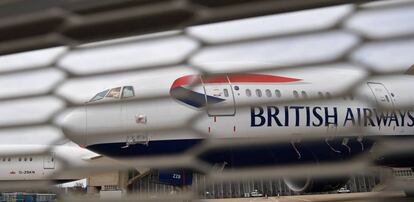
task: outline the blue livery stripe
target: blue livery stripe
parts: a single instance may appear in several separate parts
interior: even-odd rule
[[[183,87],[179,87],[172,89],[170,92],[171,96],[180,101],[188,105],[192,106],[196,108],[201,108],[206,106],[206,98],[205,94],[200,93],[187,89]],[[207,100],[208,104],[213,104],[218,103],[224,101],[224,99],[219,98],[212,96],[207,95]]]

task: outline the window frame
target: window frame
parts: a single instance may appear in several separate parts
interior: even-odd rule
[[[269,98],[272,97],[272,91],[270,89],[266,89],[265,91],[265,95]]]
[[[255,93],[257,97],[262,97],[263,95],[262,90],[261,89],[257,89],[256,88]]]
[[[299,98],[299,92],[297,90],[293,90],[292,94],[293,92],[293,97],[295,98]]]
[[[305,99],[309,98],[308,97],[308,93],[307,95],[306,91],[302,90],[301,92],[301,96]]]
[[[251,97],[252,95],[252,94],[251,90],[247,88],[245,91],[247,97]]]
[[[319,98],[321,98],[321,99],[325,98],[325,94],[324,96],[323,92],[319,91],[318,94]]]
[[[120,87],[115,87],[116,88],[111,88],[107,94],[106,94],[105,98],[107,98],[120,99],[122,95],[121,96],[122,92],[122,89],[124,88]],[[118,89],[119,88],[119,93],[118,97],[111,96],[107,96],[110,95],[110,93],[116,89]]]
[[[282,94],[280,90],[279,89],[275,89],[275,95],[277,98],[281,98],[282,96]]]
[[[135,95],[134,87],[133,86],[123,86],[121,90],[121,99],[128,98],[136,96]],[[124,90],[125,88],[129,88],[130,87],[132,90],[132,96],[125,97],[124,94]]]
[[[330,92],[326,92],[325,94],[327,98],[328,99],[332,99],[332,96]]]
[[[89,101],[89,102],[93,102],[101,100],[105,98],[108,93],[109,93],[110,89],[105,89],[107,90],[104,90],[94,95]],[[105,95],[102,95],[104,96],[98,99],[95,99],[98,95],[104,92],[106,91]]]

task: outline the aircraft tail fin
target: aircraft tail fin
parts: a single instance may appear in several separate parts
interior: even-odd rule
[[[405,74],[412,75],[414,75],[414,63],[406,72]]]

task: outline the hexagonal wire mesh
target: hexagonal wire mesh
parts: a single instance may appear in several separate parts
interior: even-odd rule
[[[372,78],[382,76],[397,81],[402,79],[401,75],[413,64],[414,37],[414,4],[410,1],[396,1],[361,4],[351,4],[220,23],[189,27],[178,30],[79,45],[78,42],[88,41],[88,34],[99,36],[99,22],[107,20],[103,14],[89,14],[90,20],[82,22],[72,17],[70,23],[92,28],[78,32],[72,31],[80,28],[60,28],[40,39],[36,34],[24,40],[7,41],[7,37],[2,38],[4,46],[2,52],[11,52],[41,47],[38,43],[66,45],[1,56],[0,90],[0,128],[6,144],[40,144],[45,146],[27,147],[17,151],[3,146],[2,158],[13,156],[41,156],[53,153],[61,164],[52,175],[44,178],[53,179],[68,172],[92,173],[134,168],[190,168],[205,174],[210,184],[225,180],[234,181],[246,176],[250,179],[275,178],[300,175],[329,176],[347,175],[373,169],[366,154],[349,161],[321,164],[261,167],[245,169],[219,170],[202,159],[203,154],[229,147],[236,148],[242,146],[254,147],[271,143],[292,141],[291,133],[280,130],[276,136],[272,130],[261,134],[246,134],[247,138],[219,139],[211,135],[202,124],[211,121],[204,110],[184,110],[177,114],[168,114],[172,99],[166,90],[177,76],[189,74],[212,75],[235,75],[252,72],[277,72],[283,75],[289,75],[289,71],[313,74],[320,72],[320,76],[331,76],[338,71],[344,71],[352,78],[335,77],[337,84],[324,88],[332,94],[331,98],[311,94],[299,100],[289,96],[279,99],[256,99],[252,101],[237,103],[236,109],[242,111],[252,105],[284,105],[321,103],[326,105],[342,102],[343,98],[355,93],[360,85]],[[202,143],[182,153],[168,155],[111,160],[89,164],[71,164],[70,160],[60,152],[58,146],[68,142],[60,130],[59,117],[79,106],[106,87],[116,87],[133,80],[146,81],[146,85],[135,90],[141,93],[130,99],[113,102],[91,103],[89,107],[103,109],[126,103],[144,108],[166,111],[165,117],[156,125],[149,125],[142,129],[131,128],[107,129],[95,134],[88,134],[88,138],[95,137],[110,137],[141,133],[180,135],[203,139]],[[348,136],[366,134],[371,131],[365,127],[349,128],[329,131],[321,134],[319,130],[298,131],[295,138],[304,141],[344,134]],[[1,190],[50,189],[61,192],[46,181],[8,181],[0,186]],[[409,150],[412,142],[383,142],[375,152],[379,154]],[[125,7],[117,12],[119,19],[132,17]],[[173,2],[171,9],[186,10],[183,1]],[[412,107],[409,99],[394,108],[403,109]],[[30,22],[27,17],[11,21],[11,28],[15,24]],[[197,195],[178,195],[175,200],[197,198]],[[204,20],[208,22],[232,18],[222,14],[221,18]],[[53,10],[53,13],[59,22],[61,11]],[[366,106],[376,105],[368,100],[360,100]],[[154,8],[165,9],[165,5],[155,3]],[[199,12],[200,19],[211,14]],[[176,13],[175,17],[181,19],[187,15]],[[128,10],[143,11],[138,6]],[[305,80],[310,83],[320,78]],[[44,22],[45,18],[40,17],[38,22]],[[136,199],[135,195],[124,200]],[[197,89],[197,83],[189,87]],[[196,23],[185,23],[182,27]],[[66,35],[55,34],[63,31]],[[169,18],[160,14],[159,18]],[[8,48],[7,43],[16,48]],[[194,194],[198,190],[189,191]],[[168,195],[165,200],[172,199]],[[228,106],[220,109],[227,110]]]

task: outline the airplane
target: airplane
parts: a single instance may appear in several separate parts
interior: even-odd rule
[[[68,169],[68,165],[80,167],[89,165],[93,163],[92,160],[100,157],[100,155],[76,145],[65,144],[61,145],[41,145],[29,144],[25,145],[17,144],[13,145],[9,144],[0,146],[0,182],[15,181],[52,181],[55,183],[60,183],[74,181],[88,177],[90,173],[82,172],[78,172]]]
[[[348,160],[370,151],[377,141],[389,138],[411,138],[414,133],[414,112],[412,108],[400,109],[396,106],[409,105],[414,99],[414,94],[410,92],[409,86],[414,86],[413,65],[406,74],[400,75],[398,79],[385,77],[373,77],[353,87],[353,92],[336,97],[337,91],[342,90],[352,82],[368,75],[359,69],[326,68],[322,70],[289,70],[267,73],[222,74],[207,76],[177,73],[177,76],[166,76],[142,78],[103,90],[92,97],[84,106],[74,109],[61,117],[60,124],[65,135],[70,139],[83,147],[100,154],[116,158],[170,155],[191,152],[208,139],[234,140],[245,138],[255,140],[259,137],[271,137],[289,135],[292,139],[286,142],[269,141],[264,144],[238,146],[212,147],[195,154],[197,158],[212,165],[223,164],[227,168],[240,168],[297,163],[317,163]],[[295,192],[323,192],[337,189],[344,185],[349,178],[341,177],[327,180],[309,176],[304,179],[284,179],[287,186]],[[372,160],[377,164],[395,167],[414,167],[413,154],[406,156],[383,156]],[[152,91],[160,92],[168,98],[146,101],[139,101],[148,90],[143,88],[154,83]],[[304,137],[308,134],[328,135],[317,139],[302,140],[296,137]],[[170,178],[181,178],[181,175],[171,175]],[[174,129],[177,124],[181,129]],[[105,105],[106,101],[112,104]]]

